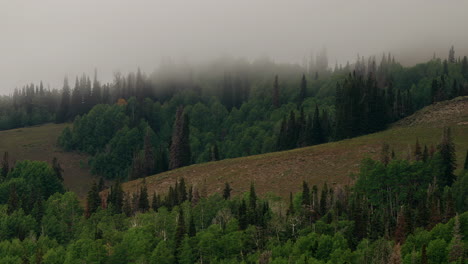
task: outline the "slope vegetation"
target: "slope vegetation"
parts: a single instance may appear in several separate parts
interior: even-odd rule
[[[261,194],[273,193],[286,197],[290,191],[296,191],[300,189],[302,181],[306,181],[312,185],[316,184],[320,186],[326,181],[330,184],[344,184],[353,183],[350,174],[358,171],[361,160],[365,157],[378,157],[381,147],[384,142],[388,143],[395,152],[397,157],[405,158],[414,146],[417,138],[422,145],[437,145],[442,135],[442,126],[450,126],[456,146],[458,167],[462,166],[468,146],[468,97],[462,97],[449,101],[440,103],[424,108],[413,115],[395,124],[390,128],[381,132],[346,140],[293,150],[199,164],[186,167],[148,177],[145,180],[150,194],[155,191],[163,193],[178,179],[182,177],[190,184],[199,188],[203,186],[208,193],[221,192],[225,182],[229,182],[235,195],[247,191],[251,182],[255,183],[257,191]],[[142,179],[124,183],[124,190],[130,192],[136,192],[142,184]]]
[[[91,185],[93,178],[88,169],[80,164],[86,164],[87,156],[81,154],[70,152],[65,152],[56,146],[57,138],[68,124],[48,124],[44,125],[31,127],[0,131],[0,154],[3,156],[4,151],[8,151],[11,165],[16,161],[23,160],[33,160],[46,161],[51,163],[54,157],[56,157],[64,170],[63,176],[65,186],[79,195],[79,197],[84,198]]]

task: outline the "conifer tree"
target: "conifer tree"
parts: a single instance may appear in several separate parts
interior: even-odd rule
[[[189,165],[191,160],[191,154],[189,138],[189,122],[187,114],[183,114],[183,107],[179,106],[177,110],[174,125],[172,137],[172,142],[170,148],[170,153],[169,168],[174,169]]]
[[[187,198],[188,200],[186,187],[185,180],[183,177],[180,180],[179,184],[178,182],[178,190],[177,192],[178,196],[178,200],[179,204],[180,204],[187,200]]]
[[[98,210],[97,209],[101,206],[101,199],[99,194],[98,187],[95,181],[94,181],[92,185],[90,190],[88,191],[87,198],[87,215],[85,216],[89,217],[94,213]]]
[[[161,205],[160,196],[155,194],[157,193],[155,192],[154,191],[153,195],[151,207],[155,212],[157,212]]]
[[[140,190],[138,205],[139,210],[144,213],[145,212],[149,210],[149,205],[148,194],[146,184],[144,180],[143,185]]]
[[[279,108],[280,104],[279,97],[279,90],[278,75],[275,75],[275,78],[273,86],[273,93],[272,100],[274,109],[275,108]]]
[[[444,169],[444,173],[440,178],[440,187],[446,186],[451,186],[455,180],[454,172],[456,168],[456,164],[455,147],[451,134],[450,128],[444,128],[443,134],[441,142],[438,146],[438,149],[441,155],[443,162]]]
[[[327,182],[325,182],[322,189],[321,193],[320,204],[320,213],[323,217],[327,212],[328,210],[327,203],[328,205],[328,189]]]
[[[307,207],[310,206],[310,191],[308,185],[306,181],[303,181],[302,200],[302,205]]]
[[[413,155],[415,160],[415,161],[419,161],[423,160],[423,154],[421,150],[420,143],[419,145],[419,141],[417,138],[414,151]]]
[[[120,180],[117,180],[111,188],[108,197],[108,202],[107,200],[108,205],[112,205],[113,210],[117,213],[121,213],[123,209],[122,209],[124,201],[124,193],[121,185]]]
[[[214,143],[211,149],[211,161],[216,161],[220,160],[218,145],[215,143]]]
[[[247,228],[248,224],[247,211],[247,207],[246,203],[244,199],[243,198],[239,207],[238,214],[239,223],[239,227],[241,230],[245,230]]]
[[[424,147],[424,150],[422,156],[422,160],[425,162],[427,162],[429,157],[429,154],[428,149],[426,144]]]
[[[56,116],[56,123],[61,123],[65,122],[69,119],[70,115],[70,88],[68,82],[68,78],[65,78],[64,81],[62,92],[61,100],[58,112]]]
[[[249,209],[253,211],[255,211],[257,203],[257,198],[254,183],[252,182],[250,187],[249,198]]]
[[[455,63],[455,55],[454,46],[452,45],[449,51],[448,62],[451,63]]]
[[[7,212],[8,214],[12,214],[15,211],[20,208],[20,200],[15,184],[14,184],[10,187],[9,198],[8,196],[7,207]]]
[[[301,80],[299,95],[299,105],[301,105],[306,97],[307,87],[307,83],[306,78],[304,73]]]
[[[296,147],[297,145],[297,138],[298,134],[296,120],[294,111],[291,111],[289,117],[286,130],[286,143],[287,141],[286,149],[291,149]]]
[[[130,217],[133,213],[131,203],[131,197],[130,193],[126,193],[123,204],[122,208],[122,212],[128,217]]]
[[[185,224],[184,213],[182,207],[180,207],[179,210],[179,214],[177,219],[177,223],[175,237],[175,247],[176,251],[178,250],[180,246],[185,234],[186,234],[186,229]]]
[[[155,163],[156,159],[151,141],[151,128],[148,127],[145,135],[144,142],[144,170],[145,176],[149,176],[155,173],[156,172],[155,167]]]
[[[189,237],[194,237],[196,234],[196,230],[193,214],[192,215],[191,213],[189,222],[188,233]]]
[[[383,143],[381,148],[380,161],[380,162],[386,166],[387,166],[390,161],[391,157],[390,156],[391,154],[389,153],[390,147],[387,143]]]
[[[226,201],[227,200],[230,198],[231,194],[231,190],[232,190],[228,182],[226,182],[225,185],[225,187],[223,191],[223,197]]]
[[[4,153],[1,165],[1,175],[4,180],[7,176],[9,171],[9,163],[8,152],[4,152]]]
[[[64,171],[57,159],[55,156],[52,161],[52,167],[55,173],[55,174],[59,180],[63,182],[64,179],[63,178],[62,174]]]
[[[312,130],[312,144],[314,145],[324,143],[324,137],[322,128],[320,120],[320,114],[317,104],[315,110],[315,111],[313,119]]]

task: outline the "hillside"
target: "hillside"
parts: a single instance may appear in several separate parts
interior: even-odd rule
[[[456,146],[458,167],[462,166],[468,146],[468,97],[461,97],[450,101],[438,103],[423,109],[411,116],[395,124],[390,128],[381,132],[346,140],[293,150],[199,164],[186,167],[152,176],[146,178],[146,183],[150,194],[154,192],[165,192],[170,184],[174,184],[175,180],[182,177],[190,184],[196,186],[205,185],[208,193],[221,192],[225,182],[230,182],[234,195],[247,191],[251,182],[255,182],[258,193],[263,194],[270,192],[286,197],[291,191],[299,190],[303,179],[312,185],[316,184],[320,186],[326,181],[332,184],[346,184],[351,182],[349,175],[358,170],[360,162],[365,156],[377,157],[383,142],[387,142],[395,151],[397,157],[406,157],[408,150],[414,146],[416,139],[423,145],[437,144],[441,138],[443,126],[450,126]],[[141,179],[124,183],[124,191],[135,192],[141,184]]]
[[[67,188],[77,193],[79,197],[84,198],[91,185],[93,179],[88,169],[80,167],[80,163],[86,164],[86,155],[70,152],[65,152],[56,146],[56,142],[58,137],[62,131],[68,124],[47,124],[45,125],[37,126],[8,130],[0,131],[0,152],[2,156],[5,151],[8,151],[11,164],[17,161],[26,159],[44,161],[51,163],[54,157],[56,157],[64,170],[64,183]]]

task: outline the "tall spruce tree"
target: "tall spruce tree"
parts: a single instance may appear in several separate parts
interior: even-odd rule
[[[443,169],[443,174],[440,178],[440,187],[446,186],[451,186],[455,180],[456,176],[455,176],[454,172],[456,168],[456,163],[455,146],[451,134],[450,128],[446,127],[443,131],[442,139],[439,145],[438,144],[438,149],[441,155],[443,163],[444,168]]]
[[[146,185],[145,181],[143,181],[143,185],[140,190],[139,200],[138,203],[138,207],[141,212],[145,212],[148,211],[150,206],[149,205],[148,194]]]
[[[324,137],[320,119],[320,112],[317,105],[316,105],[313,119],[312,128],[312,145],[324,143]]]
[[[70,117],[70,88],[68,82],[68,78],[65,78],[64,81],[60,105],[56,116],[56,123],[62,123],[67,121]]]
[[[304,73],[301,80],[299,95],[299,105],[301,105],[305,99],[306,98],[307,86],[307,81]]]
[[[228,182],[225,183],[225,188],[223,190],[223,197],[226,201],[227,200],[230,198],[232,189],[231,188]]]
[[[272,103],[274,108],[279,108],[280,104],[279,94],[279,90],[278,75],[275,75],[275,79],[274,81],[273,88]]]
[[[87,205],[86,210],[87,208],[87,212],[86,216],[88,217],[90,216],[97,211],[97,210],[101,205],[101,200],[98,189],[97,183],[94,181],[92,184],[91,188],[88,192],[87,197]]]
[[[178,250],[184,237],[186,233],[185,221],[184,212],[182,208],[183,207],[179,207],[179,214],[177,219],[177,223],[175,237],[175,247],[176,251]]]
[[[179,106],[176,112],[176,116],[172,135],[172,139],[170,148],[170,152],[169,169],[174,169],[189,165],[191,160],[191,154],[189,138],[189,120],[187,114],[182,113],[184,110],[182,106]]]
[[[4,153],[1,165],[1,176],[4,180],[6,178],[10,169],[9,167],[9,163],[8,152],[4,152]]]
[[[153,175],[156,171],[155,166],[156,157],[155,156],[154,149],[151,142],[151,138],[152,132],[151,128],[148,127],[145,135],[144,142],[144,170],[145,176]]]
[[[310,206],[310,192],[309,187],[306,181],[303,181],[302,187],[303,185],[302,196],[302,205],[305,206]]]

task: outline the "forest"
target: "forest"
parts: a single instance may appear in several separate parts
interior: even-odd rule
[[[21,161],[11,167],[7,156],[3,157],[0,191],[0,263],[465,263],[467,256],[468,218],[467,210],[468,188],[468,153],[459,174],[455,175],[455,151],[450,129],[444,129],[443,137],[435,149],[416,142],[410,157],[399,159],[393,156],[388,145],[383,145],[379,160],[364,159],[353,186],[327,183],[322,186],[311,186],[303,181],[301,192],[291,193],[288,201],[271,194],[261,198],[256,194],[255,183],[251,183],[250,190],[239,196],[231,196],[232,187],[227,182],[222,192],[208,195],[204,186],[189,186],[182,177],[164,193],[149,193],[144,180],[137,193],[125,193],[118,179],[109,187],[102,181],[94,184],[88,193],[84,207],[74,192],[67,192],[62,184],[60,165],[34,161]]]
[[[468,94],[468,61],[466,57],[456,59],[452,48],[448,59],[434,58],[428,62],[405,68],[390,54],[383,54],[381,59],[358,57],[355,63],[328,69],[328,64],[321,63],[327,59],[320,57],[306,68],[296,65],[274,63],[268,60],[250,62],[242,60],[222,59],[196,69],[181,65],[169,64],[149,76],[139,71],[123,76],[116,73],[113,83],[101,84],[95,74],[93,81],[86,75],[76,78],[73,90],[66,78],[62,90],[51,90],[32,84],[14,92],[12,96],[2,97],[0,129],[6,129],[50,122],[73,122],[62,134],[57,143],[66,151],[77,151],[90,155],[88,164],[94,174],[109,179],[119,179],[125,181],[191,164],[229,158],[240,157],[308,146],[349,138],[382,130],[389,124],[407,116],[427,105],[437,102]],[[186,153],[183,161],[171,162],[181,152]]]
[[[113,83],[101,84],[95,74],[93,81],[87,76],[76,78],[73,90],[66,77],[61,91],[31,84],[0,100],[0,129],[8,129],[52,122],[69,123],[56,142],[63,151],[73,151],[88,154],[87,166],[100,180],[93,184],[84,202],[63,186],[63,166],[56,160],[51,163],[28,160],[13,162],[5,152],[1,162],[0,193],[0,263],[465,263],[467,258],[468,218],[468,152],[463,167],[456,169],[455,146],[450,128],[443,128],[443,135],[436,147],[417,140],[406,157],[396,157],[391,146],[384,143],[377,159],[364,158],[350,185],[325,182],[321,187],[304,181],[300,192],[291,193],[286,200],[272,193],[258,197],[253,180],[249,191],[237,196],[231,195],[234,187],[227,183],[221,192],[209,194],[203,185],[190,185],[181,177],[163,193],[149,192],[144,179],[137,193],[125,192],[121,183],[193,164],[310,146],[376,132],[428,105],[468,94],[468,57],[455,59],[452,47],[447,60],[435,59],[410,67],[403,67],[389,54],[384,54],[378,64],[374,56],[366,60],[360,56],[355,63],[329,70],[324,57],[306,69],[300,66],[276,64],[268,60],[253,62],[238,60],[218,61],[195,72],[179,65],[169,65],[148,77],[140,71],[123,76],[116,74]]]

